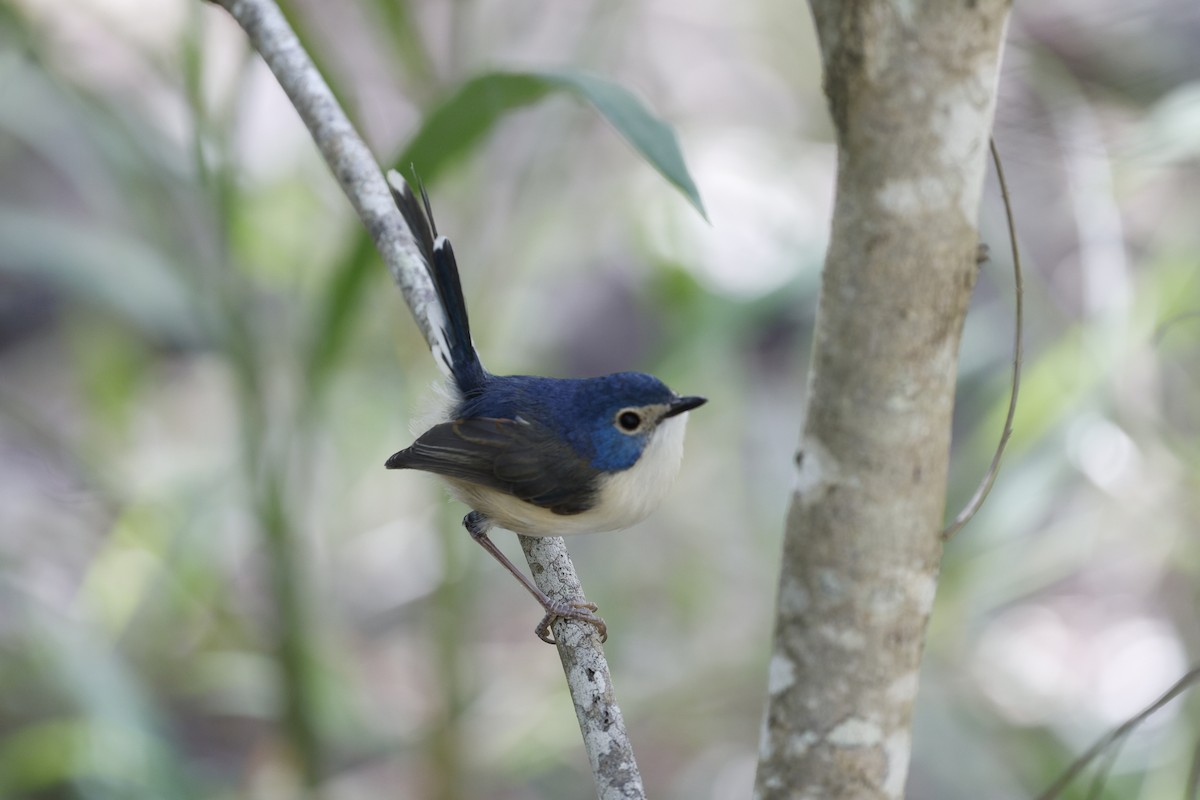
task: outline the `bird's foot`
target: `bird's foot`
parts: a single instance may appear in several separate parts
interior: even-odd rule
[[[584,599],[568,601],[553,601],[545,605],[546,614],[535,629],[536,635],[543,641],[549,644],[557,644],[551,633],[551,627],[558,619],[571,619],[593,625],[599,634],[601,643],[607,641],[607,626],[603,619],[594,613],[598,610],[597,605]]]

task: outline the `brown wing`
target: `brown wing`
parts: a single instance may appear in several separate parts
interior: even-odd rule
[[[408,448],[393,455],[385,464],[389,469],[417,469],[493,488],[558,514],[568,515],[580,513],[592,508],[598,488],[599,471],[589,465],[568,446],[543,427],[518,419],[464,418],[437,425],[422,435]]]

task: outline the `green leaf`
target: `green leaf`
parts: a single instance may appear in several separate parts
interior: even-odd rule
[[[445,167],[477,144],[506,113],[538,101],[551,92],[564,91],[585,101],[602,114],[616,129],[658,172],[683,193],[701,215],[707,218],[698,190],[688,171],[673,129],[655,116],[628,90],[602,78],[570,70],[526,73],[496,72],[473,78],[427,116],[424,124],[397,162],[395,167],[403,174],[408,174],[410,164],[415,165],[422,177],[430,182]]]
[[[473,79],[461,86],[456,93],[428,114],[421,128],[394,165],[403,175],[408,175],[410,165],[415,165],[424,180],[432,182],[438,173],[477,144],[506,113],[537,101],[551,90],[547,82],[530,75],[514,73],[491,73]]]
[[[697,188],[688,171],[674,130],[651,113],[632,93],[619,85],[592,75],[571,71],[544,73],[543,77],[560,87],[572,91],[592,104],[643,157],[669,182],[682,192],[707,222],[708,218]]]

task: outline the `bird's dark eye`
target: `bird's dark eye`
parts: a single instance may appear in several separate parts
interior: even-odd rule
[[[638,413],[631,411],[624,411],[619,414],[617,420],[618,424],[623,430],[631,432],[635,430],[640,426],[642,419]]]

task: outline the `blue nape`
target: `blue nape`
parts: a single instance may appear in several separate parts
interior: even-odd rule
[[[647,441],[648,433],[629,434],[618,430],[613,421],[621,409],[669,402],[675,397],[669,388],[654,376],[635,372],[623,372],[595,378],[579,379],[560,379],[531,376],[487,376],[481,390],[464,399],[454,411],[454,417],[480,417],[536,419],[568,443],[577,454],[596,469],[607,472],[625,470],[636,463]]]

